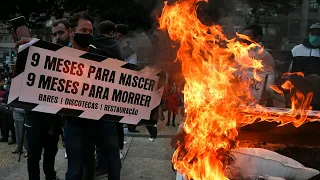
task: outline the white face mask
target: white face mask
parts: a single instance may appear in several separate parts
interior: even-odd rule
[[[3,85],[3,89],[6,89],[6,85]]]

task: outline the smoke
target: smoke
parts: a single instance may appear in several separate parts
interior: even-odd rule
[[[172,75],[180,76],[181,72],[181,67],[178,61],[175,62],[176,57],[176,53],[179,45],[171,40],[166,32],[158,30],[158,17],[160,17],[162,10],[164,6],[164,1],[154,1],[153,9],[150,13],[150,17],[153,21],[153,25],[149,31],[138,30],[130,32],[129,37],[128,35],[127,40],[136,52],[138,57],[138,63],[141,65],[150,65],[158,67],[166,71]],[[209,3],[200,2],[198,8],[198,17],[201,21],[203,23],[207,25],[217,24],[217,23],[221,17],[224,17],[232,12],[234,8],[234,0],[226,0],[222,1],[214,0],[209,0]],[[173,3],[177,0],[169,0],[168,5]]]

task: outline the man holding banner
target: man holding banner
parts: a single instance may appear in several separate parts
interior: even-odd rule
[[[164,78],[160,74],[160,69],[138,66],[122,61],[97,55],[101,54],[99,50],[91,46],[93,30],[93,19],[85,12],[80,12],[71,17],[69,34],[71,38],[71,48],[54,44],[37,39],[33,39],[28,43],[19,47],[15,75],[12,81],[11,89],[8,101],[9,106],[25,109],[33,113],[39,113],[59,115],[64,115],[66,121],[65,130],[65,141],[68,158],[68,167],[65,180],[92,180],[94,165],[94,144],[101,144],[101,152],[107,155],[105,159],[109,179],[120,180],[120,168],[119,147],[115,122],[133,124],[154,125],[155,121],[150,121],[150,114],[159,106],[164,88]],[[38,123],[47,123],[51,120],[47,118]],[[38,167],[39,164],[31,167]]]
[[[70,117],[66,117],[65,134],[65,140],[68,157],[68,169],[66,175],[66,180],[81,180],[82,178],[84,169],[90,171],[85,173],[87,177],[83,177],[86,179],[91,180],[93,176],[94,164],[94,159],[92,156],[94,153],[94,143],[102,144],[101,151],[107,153],[108,179],[111,180],[120,180],[120,168],[121,164],[119,154],[119,150],[116,127],[114,123],[101,121],[96,121],[75,117],[68,116]],[[74,15],[69,19],[70,27],[71,27],[70,34],[72,42],[72,48],[90,52],[99,53],[95,48],[89,47],[93,39],[93,19],[85,12],[81,12]]]
[[[120,168],[121,164],[119,156],[119,151],[117,135],[115,124],[110,122],[100,121],[99,122],[82,118],[70,116],[65,116],[66,123],[65,128],[65,141],[68,158],[68,167],[66,175],[66,180],[93,180],[94,164],[94,143],[98,143],[102,145],[102,151],[107,153],[107,157],[108,175],[110,180],[120,180]],[[29,180],[40,180],[39,162],[41,158],[42,146],[45,150],[44,159],[44,170],[47,180],[54,180],[58,179],[54,170],[54,161],[57,150],[57,144],[59,140],[59,133],[53,132],[55,126],[56,130],[61,129],[60,122],[56,119],[61,116],[45,113],[32,111],[28,111],[27,115],[27,140],[29,145],[28,150],[28,164]],[[99,50],[91,47],[92,38],[93,28],[92,26],[93,22],[92,17],[85,12],[80,12],[70,18],[70,28],[68,34],[71,38],[72,48],[79,49],[79,50],[101,54]],[[17,43],[17,46],[30,42],[24,40]],[[17,72],[20,72],[22,67],[20,60]],[[39,95],[39,100],[48,101],[48,98],[40,97]],[[53,102],[52,97],[49,101]],[[47,131],[49,135],[45,135]],[[55,124],[54,126],[50,124]]]
[[[40,175],[39,162],[41,159],[42,150],[44,151],[43,160],[43,166],[44,172],[46,176],[46,180],[59,180],[60,178],[56,176],[56,172],[54,168],[55,162],[55,157],[58,150],[58,146],[59,136],[61,133],[61,115],[54,115],[47,113],[37,112],[31,111],[27,111],[26,116],[26,139],[28,146],[27,150],[28,158],[28,174],[30,180],[40,180]],[[52,32],[54,37],[53,41],[61,45],[68,45],[70,39],[68,31],[68,22],[65,20],[58,20],[53,23]],[[24,40],[17,43],[17,46],[24,44],[28,42],[28,40]]]

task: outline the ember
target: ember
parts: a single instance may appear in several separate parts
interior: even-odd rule
[[[169,6],[165,1],[165,6],[159,19],[160,25],[160,29],[167,30],[171,39],[180,43],[180,47],[177,54],[177,59],[181,62],[182,68],[182,72],[186,82],[184,90],[184,99],[186,107],[185,111],[186,115],[183,140],[178,141],[178,146],[173,156],[172,161],[176,170],[185,174],[190,179],[197,180],[204,179],[209,180],[228,179],[224,174],[224,167],[230,161],[229,154],[231,149],[238,147],[236,140],[238,133],[237,128],[249,124],[256,122],[257,119],[278,122],[281,126],[292,122],[297,128],[306,122],[313,120],[308,117],[308,113],[311,108],[310,103],[312,96],[312,92],[305,97],[302,93],[298,92],[292,95],[292,109],[279,112],[275,111],[271,112],[258,105],[252,105],[254,102],[254,98],[248,89],[249,85],[247,81],[237,80],[236,75],[240,73],[253,72],[255,80],[262,81],[260,74],[264,74],[261,60],[252,58],[247,51],[260,45],[253,43],[248,45],[238,41],[237,39],[227,39],[223,33],[221,27],[217,25],[207,26],[201,23],[197,17],[196,9],[198,3],[203,0],[180,0]],[[288,90],[292,89],[292,84],[287,82],[282,88]],[[278,93],[283,94],[279,87],[272,86]],[[249,40],[245,35],[238,34],[239,37]]]

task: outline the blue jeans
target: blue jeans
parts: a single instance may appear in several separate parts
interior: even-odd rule
[[[82,180],[82,176],[85,175],[85,180],[93,180],[94,158],[94,146],[96,145],[100,147],[101,151],[105,156],[103,156],[103,163],[108,169],[108,180],[120,180],[120,168],[121,164],[119,154],[119,150],[117,134],[116,127],[114,123],[88,120],[90,125],[86,126],[75,126],[73,122],[72,124],[66,121],[65,130],[65,139],[66,149],[68,157],[68,167],[66,175],[66,180]],[[88,171],[84,174],[84,169]]]

